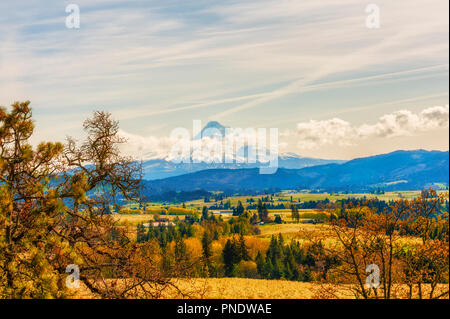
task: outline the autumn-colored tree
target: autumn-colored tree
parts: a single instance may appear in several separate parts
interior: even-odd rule
[[[118,123],[112,119],[109,113],[95,112],[92,118],[83,122],[87,137],[82,144],[68,137],[67,144],[44,142],[33,148],[30,143],[34,128],[31,109],[28,102],[14,103],[10,111],[0,106],[0,298],[66,298],[69,292],[65,283],[67,265],[76,265],[80,271],[80,279],[90,293],[103,298],[160,297],[160,288],[171,284],[160,270],[160,259],[149,244],[136,244],[131,242],[123,229],[117,227],[110,213],[110,208],[120,206],[120,200],[139,198],[141,171],[139,163],[120,155],[118,146],[125,141],[118,136]]]
[[[449,265],[448,213],[441,210],[446,194],[437,195],[435,191],[431,190],[422,194],[417,198],[410,200],[401,199],[392,203],[382,211],[375,211],[368,208],[368,202],[362,205],[346,207],[346,213],[330,221],[337,243],[328,249],[329,254],[336,260],[335,267],[328,271],[328,280],[348,284],[355,296],[359,298],[437,298],[448,296],[448,284],[446,289],[436,289],[439,284],[448,283]],[[438,223],[443,234],[438,238],[433,238],[431,231]],[[414,237],[405,238],[406,234]],[[409,287],[405,293],[405,286]]]

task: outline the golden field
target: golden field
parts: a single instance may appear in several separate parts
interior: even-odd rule
[[[119,224],[120,225],[134,225],[134,226],[140,223],[146,223],[152,221],[154,221],[154,215],[152,214],[114,214],[115,221],[116,220]],[[185,216],[186,215],[160,215],[161,218],[165,218],[170,220],[172,221],[176,219],[178,217],[179,220],[184,220]]]
[[[319,283],[278,280],[250,279],[243,278],[198,278],[194,279],[174,279],[173,283],[184,292],[189,293],[189,298],[196,299],[314,299],[318,298],[329,299],[333,298],[342,299],[353,299],[355,298],[348,285],[323,285]],[[183,297],[174,289],[169,288],[164,290],[161,297],[164,299],[182,299]],[[92,296],[82,284],[79,290],[74,291],[73,298],[96,298]],[[406,285],[396,287],[397,293],[395,297],[400,298],[404,297],[407,290]],[[448,289],[448,285],[442,284],[437,289],[439,290]],[[430,288],[424,285],[423,290],[425,294]],[[324,294],[325,291],[334,293],[332,295],[328,293]]]

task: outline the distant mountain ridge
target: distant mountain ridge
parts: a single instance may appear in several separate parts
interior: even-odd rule
[[[216,191],[233,189],[238,190],[246,189],[251,190],[261,190],[273,188],[284,189],[311,189],[348,190],[358,191],[372,189],[377,186],[387,190],[414,189],[421,189],[433,183],[442,183],[449,185],[449,152],[435,151],[416,150],[412,151],[396,151],[391,153],[355,159],[339,164],[334,163],[297,169],[279,168],[275,174],[267,175],[259,174],[259,170],[255,168],[210,169],[173,177],[148,182],[148,186],[153,193],[165,190],[177,190],[175,191],[201,189],[211,191]]]
[[[211,169],[242,169],[259,168],[261,164],[257,163],[177,163],[179,164],[163,159],[152,159],[143,162],[143,166],[144,174],[143,179],[150,180],[162,179],[196,172]],[[290,153],[288,154],[281,154],[278,158],[278,167],[282,168],[297,169],[311,166],[335,163],[341,163],[346,162],[341,160],[331,160],[303,157]]]
[[[255,163],[248,163],[249,146],[245,145],[241,150],[243,155],[242,162],[237,161],[237,155],[233,153],[234,159],[233,163],[208,163],[204,162],[196,163],[176,163],[165,158],[153,158],[143,162],[144,179],[151,180],[162,179],[196,172],[209,169],[243,169],[258,168],[266,165],[259,162]],[[282,168],[297,169],[318,165],[334,163],[341,163],[346,162],[341,160],[331,160],[305,157],[292,153],[283,153],[278,156],[278,167]],[[225,136],[227,127],[216,121],[209,121],[206,125],[199,133],[194,136],[193,140],[198,140],[205,137],[212,138],[221,138]],[[194,155],[191,152],[191,160]]]

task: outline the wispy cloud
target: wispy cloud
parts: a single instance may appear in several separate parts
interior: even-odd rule
[[[376,106],[382,96],[385,101],[407,100],[417,96],[432,96],[442,92],[448,81],[448,2],[440,0],[376,1],[381,10],[381,29],[367,30],[365,23],[367,2],[360,0],[286,0],[174,1],[108,0],[95,1],[81,0],[75,1],[81,8],[81,28],[73,31],[65,27],[65,6],[72,1],[32,0],[0,3],[0,105],[6,105],[16,100],[31,99],[41,136],[65,136],[65,127],[75,127],[95,109],[110,110],[130,134],[144,135],[163,122],[168,127],[175,127],[193,119],[221,120],[244,127],[268,122],[277,123],[313,118],[319,113],[345,113],[353,105]],[[327,108],[327,91],[341,91],[341,100],[333,109]],[[357,94],[361,88],[368,92],[372,88],[378,88],[363,98]],[[443,95],[436,101],[442,105],[448,103],[448,96]],[[55,117],[65,120],[53,126]]]
[[[266,162],[270,160],[269,153],[278,153],[278,145],[273,145],[267,142],[267,130],[260,134],[256,129],[229,128],[224,132],[214,129],[202,131],[201,136],[178,135],[175,130],[173,134],[164,137],[150,136],[142,136],[130,133],[123,130],[119,130],[119,135],[125,139],[126,143],[121,144],[121,151],[128,155],[141,160],[158,159],[164,159],[168,161],[180,161],[187,158],[191,161],[208,162],[206,163],[214,162],[221,163],[227,160],[243,162],[252,159],[262,162]],[[184,148],[188,148],[187,154],[180,152],[180,148]]]
[[[405,109],[382,115],[375,124],[369,122],[357,125],[340,118],[333,118],[325,120],[313,120],[298,123],[294,130],[286,130],[281,133],[279,143],[280,149],[295,149],[300,151],[318,149],[328,145],[348,147],[353,146],[368,140],[382,139],[387,143],[389,139],[404,136],[416,136],[420,134],[449,127],[449,105],[431,107],[415,112]],[[121,130],[120,135],[126,139],[127,143],[122,145],[122,150],[127,154],[140,159],[160,159],[173,160],[172,150],[176,144],[191,146],[192,158],[203,161],[211,161],[218,156],[221,158],[225,155],[224,139],[221,134],[204,136],[198,140],[189,136],[158,136],[154,135],[146,136],[134,134]],[[261,146],[258,141],[258,137],[255,130],[233,130],[231,127],[231,131],[227,136],[240,145],[246,145],[256,152]],[[234,148],[234,157],[239,151]],[[195,144],[200,148],[195,152]]]
[[[437,106],[424,109],[419,113],[415,113],[408,110],[401,110],[381,116],[376,123],[372,124],[353,125],[349,122],[339,118],[334,118],[326,120],[311,120],[307,122],[302,122],[297,124],[296,130],[283,132],[283,136],[286,137],[294,135],[297,142],[297,146],[301,149],[310,149],[319,148],[325,145],[333,145],[348,146],[360,142],[361,140],[373,138],[388,138],[412,135],[436,129],[449,128],[449,105],[445,106]]]

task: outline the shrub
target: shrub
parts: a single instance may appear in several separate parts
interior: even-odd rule
[[[145,213],[150,214],[156,214],[167,215],[167,210],[163,208],[159,207],[147,207],[145,211]]]
[[[274,222],[278,224],[282,224],[283,223],[282,219],[280,215],[277,215],[275,218]]]
[[[242,260],[238,265],[238,267],[237,276],[247,278],[258,278],[258,272],[256,263],[252,261],[246,261]]]
[[[171,207],[170,207],[168,211],[168,214],[171,215],[192,215],[196,212],[194,210],[185,208]]]

